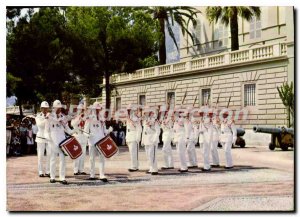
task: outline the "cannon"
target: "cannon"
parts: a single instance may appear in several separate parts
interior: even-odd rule
[[[254,132],[259,133],[264,133],[271,134],[271,142],[269,145],[269,149],[274,151],[275,147],[281,148],[284,151],[288,150],[289,147],[294,147],[294,129],[292,128],[281,127],[281,128],[261,127],[255,126],[253,128]]]
[[[245,132],[246,131],[242,128],[237,128],[237,139],[235,145],[237,145],[241,147],[242,148],[244,148],[246,144],[244,139],[241,137],[244,136]]]
[[[242,148],[244,148],[246,145],[245,140],[241,137],[244,136],[245,132],[246,131],[242,128],[237,128],[237,139],[235,145],[240,146]],[[222,146],[220,142],[218,143],[218,147],[220,147],[221,149]],[[233,147],[233,144],[232,145]]]

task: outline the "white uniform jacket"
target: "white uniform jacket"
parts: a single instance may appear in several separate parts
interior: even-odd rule
[[[65,139],[66,139],[66,135],[65,132],[71,135],[73,133],[71,129],[69,128],[68,123],[64,115],[61,114],[57,115],[54,113],[52,113],[47,116],[48,118],[46,121],[45,125],[45,129],[44,134],[45,138],[52,142],[54,145],[59,146],[60,143]]]
[[[179,118],[175,121],[174,125],[173,130],[174,128],[174,137],[173,142],[176,143],[185,143],[186,141],[186,132],[184,124],[184,120],[183,118]]]
[[[220,141],[223,143],[235,143],[237,138],[237,130],[235,125],[233,121],[225,119],[224,119],[221,124],[221,130]]]
[[[140,120],[137,116],[133,115],[132,114],[130,118],[127,118],[126,127],[126,140],[127,144],[133,142],[137,142],[138,144],[141,140],[142,127],[140,121]]]
[[[173,126],[174,124],[172,120],[168,118],[164,120],[163,119],[161,126],[161,127],[163,131],[162,137],[162,141],[165,143],[172,141],[172,140],[174,136],[174,131]]]
[[[38,114],[35,119],[36,120],[36,124],[38,128],[38,130],[36,138],[36,142],[39,143],[47,143],[47,141],[44,135],[46,120],[46,114],[45,116],[42,112]]]
[[[153,118],[149,118],[148,120],[144,121],[143,131],[142,136],[142,144],[146,146],[149,145],[157,145],[159,142],[160,127],[157,121]]]
[[[85,133],[83,134],[86,135],[88,139],[88,144],[90,145],[94,145],[112,131],[111,127],[108,131],[106,128],[106,124],[101,119],[97,119],[97,117],[95,116],[91,116],[86,120],[84,130]]]

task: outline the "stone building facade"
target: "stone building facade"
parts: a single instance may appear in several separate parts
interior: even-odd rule
[[[226,46],[214,46],[214,28],[220,29],[219,23],[211,27],[203,15],[201,21],[202,25],[200,29],[193,30],[200,35],[198,44],[190,46],[187,39],[181,36],[180,61],[176,63],[168,64],[150,68],[138,70],[132,74],[120,74],[111,76],[111,81],[116,87],[111,96],[111,107],[113,111],[120,108],[125,108],[129,103],[142,104],[153,106],[165,104],[170,97],[172,105],[179,105],[186,91],[187,95],[184,105],[191,105],[195,102],[195,107],[198,108],[207,102],[213,106],[219,97],[219,107],[226,107],[229,97],[231,97],[230,109],[235,110],[246,108],[249,112],[247,120],[237,120],[237,125],[246,129],[246,137],[254,141],[261,141],[263,136],[267,141],[271,136],[260,134],[259,138],[252,132],[253,125],[265,125],[275,127],[286,125],[286,110],[278,94],[277,87],[288,81],[294,81],[294,48],[293,7],[262,7],[261,23],[255,25],[260,26],[260,33],[256,32],[254,36],[250,31],[259,31],[253,28],[253,24],[240,20],[240,51],[230,52],[230,36],[224,34],[227,38]],[[203,37],[205,29],[211,29],[207,34],[211,33],[211,38]],[[103,90],[102,101],[105,102],[105,90]],[[205,11],[205,7],[199,7],[200,11]],[[219,37],[216,45],[221,45]]]

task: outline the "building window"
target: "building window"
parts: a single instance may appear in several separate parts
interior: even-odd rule
[[[249,30],[250,35],[250,39],[260,38],[261,36],[261,20],[255,17],[251,19],[250,24],[250,32]]]
[[[217,42],[217,46],[220,47],[227,46],[228,44],[228,27],[222,24],[219,24],[214,33],[214,40],[218,41]]]
[[[199,19],[197,19],[197,23],[195,27],[194,26],[193,35],[193,44],[196,45],[200,44],[201,42],[200,38],[201,36],[201,23]]]
[[[120,108],[121,110],[121,97],[117,97],[116,100],[116,110],[117,112]]]
[[[255,106],[255,99],[256,85],[254,84],[245,84],[244,87],[244,106]]]
[[[139,105],[145,106],[146,104],[146,96],[144,95],[139,95]]]
[[[167,100],[166,104],[168,104],[169,102],[170,108],[174,108],[175,104],[175,92],[168,92],[167,95]]]
[[[211,89],[209,88],[205,89],[202,89],[201,98],[201,104],[202,106],[207,105],[211,104],[210,103]]]

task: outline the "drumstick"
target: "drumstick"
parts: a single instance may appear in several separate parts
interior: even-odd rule
[[[84,133],[88,134],[89,136],[90,134],[90,133],[83,131],[85,130],[80,129],[78,129]]]

